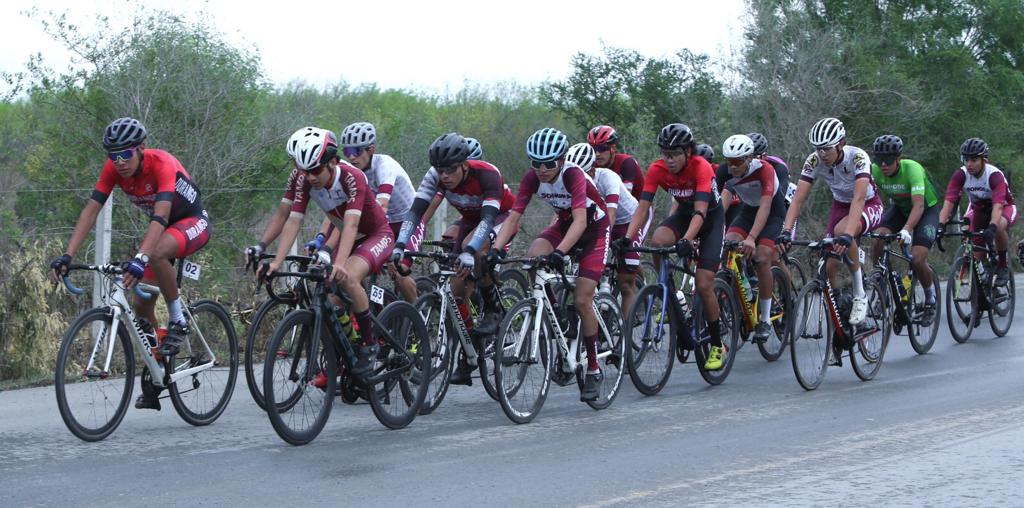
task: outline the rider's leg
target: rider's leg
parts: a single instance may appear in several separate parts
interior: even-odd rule
[[[574,302],[581,321],[581,330],[588,357],[588,372],[595,372],[599,370],[596,347],[599,330],[597,318],[593,306],[594,298],[598,282],[587,278],[578,276],[574,293]]]
[[[620,293],[622,301],[622,306],[621,308],[623,312],[628,312],[635,298],[637,290],[636,287],[637,268],[626,268],[617,272],[617,283]]]
[[[371,268],[368,262],[360,256],[352,255],[345,261],[343,265],[348,275],[340,284],[341,288],[351,301],[351,310],[355,316],[360,332],[363,346],[375,344],[375,337],[373,326],[373,322],[369,315],[369,298],[361,283],[370,272]]]
[[[876,239],[872,243],[872,250],[870,259],[871,261],[871,266],[876,266],[881,254],[882,250],[884,247],[884,241]],[[880,234],[891,234],[892,230],[885,226],[880,226],[873,231]]]
[[[760,321],[770,323],[771,309],[774,286],[774,282],[771,268],[775,252],[774,245],[759,244],[755,253],[754,258],[755,267],[758,274],[758,286],[760,317]]]
[[[722,347],[721,334],[719,325],[720,311],[719,304],[713,290],[715,271],[704,269],[698,269],[696,272],[696,291],[701,300],[705,318],[707,322],[712,346]]]
[[[851,275],[855,298],[864,298],[865,294],[863,284],[863,277],[861,268],[859,251],[856,238],[863,232],[864,224],[859,216],[856,220],[855,233],[853,236],[853,240],[847,252],[847,256],[851,262],[848,266]],[[836,233],[847,231],[847,224],[851,217],[848,216],[839,221],[835,229]]]
[[[666,247],[675,245],[675,244],[681,236],[670,227],[662,225],[658,227],[655,231],[650,244],[654,247]],[[661,255],[654,255],[652,256],[655,267],[661,266]]]
[[[183,313],[180,302],[176,278],[176,271],[170,260],[175,258],[178,251],[178,243],[175,237],[165,232],[160,238],[154,251],[150,256],[150,267],[153,277],[145,277],[144,282],[151,283],[155,282],[160,289],[169,310],[172,306],[172,302],[176,302],[177,314],[171,313],[172,322],[184,323]],[[144,299],[136,296],[134,304],[137,314],[156,326],[155,306],[156,298]]]

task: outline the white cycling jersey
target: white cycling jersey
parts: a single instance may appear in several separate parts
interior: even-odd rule
[[[871,200],[876,194],[875,184],[871,175],[871,164],[868,154],[860,148],[847,145],[843,147],[843,156],[840,162],[833,166],[826,165],[816,151],[811,153],[806,160],[802,170],[800,179],[812,183],[818,178],[822,178],[832,191],[834,200],[843,203],[851,203],[853,199],[854,187],[857,180],[861,178],[867,178],[869,183],[865,200]]]
[[[594,168],[595,174],[593,180],[600,194],[605,200],[607,208],[616,208],[615,225],[629,224],[638,206],[638,202],[623,182],[620,176],[612,170],[607,168]]]
[[[394,223],[403,222],[415,196],[415,190],[407,173],[397,161],[388,155],[374,154],[368,168],[365,172],[370,189],[375,195],[377,199],[385,198],[389,199],[386,215],[389,222]]]

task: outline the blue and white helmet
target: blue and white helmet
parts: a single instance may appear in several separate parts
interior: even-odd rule
[[[343,148],[361,148],[376,144],[376,133],[375,128],[370,122],[359,122],[347,125],[342,132],[340,141]]]
[[[470,152],[467,158],[470,160],[483,160],[483,152],[481,144],[476,138],[466,137],[465,141],[469,147]]]
[[[564,156],[568,148],[568,141],[566,135],[554,128],[544,128],[537,131],[529,137],[526,146],[527,155],[532,161],[545,162],[556,160]]]
[[[566,160],[580,167],[586,172],[590,171],[596,158],[596,154],[593,146],[588,143],[577,143],[570,147],[566,155]]]

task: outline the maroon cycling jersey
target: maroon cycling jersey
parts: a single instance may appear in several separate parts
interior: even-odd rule
[[[606,216],[606,204],[590,177],[585,174],[581,168],[567,162],[556,178],[550,183],[541,181],[534,170],[527,170],[519,186],[517,195],[511,211],[522,214],[535,194],[555,209],[560,220],[572,221],[572,209],[587,209],[588,223],[598,222]]]
[[[292,170],[287,181],[284,194],[282,198],[281,202],[291,206],[296,199],[297,194],[301,199],[305,199],[306,192],[303,189],[305,181],[305,171],[301,171],[297,167]]]
[[[690,156],[686,166],[677,174],[671,173],[663,158],[655,161],[648,170],[643,190],[642,199],[652,202],[658,188],[661,187],[671,194],[680,206],[680,210],[693,210],[694,203],[698,201],[708,202],[708,209],[712,210],[718,207],[720,202],[720,195],[716,184],[714,172],[709,163],[701,156]]]
[[[490,163],[477,160],[466,160],[467,169],[463,181],[451,190],[441,185],[439,172],[433,167],[428,170],[416,193],[416,197],[430,202],[437,193],[443,193],[444,197],[460,212],[464,221],[471,223],[479,222],[481,210],[484,206],[494,206],[501,213],[510,210],[515,198],[506,186],[499,170]]]
[[[990,209],[994,203],[1001,203],[1005,205],[1013,205],[1014,201],[1008,182],[1003,172],[998,168],[990,164],[986,164],[984,170],[976,177],[970,174],[963,166],[954,172],[947,188],[945,200],[953,202],[959,201],[961,194],[966,191],[971,206],[976,209]]]
[[[377,203],[375,195],[370,189],[365,174],[360,170],[346,163],[340,163],[334,173],[332,184],[320,189],[313,188],[308,179],[303,178],[302,186],[293,193],[294,199],[291,209],[291,216],[303,218],[310,199],[316,202],[335,226],[341,229],[345,215],[354,215],[360,218],[357,232],[362,235],[369,235],[386,228],[390,235],[390,227],[384,212]]]
[[[627,189],[632,193],[635,198],[639,200],[645,184],[645,175],[636,158],[631,155],[622,153],[616,153],[611,160],[610,169],[619,175]]]
[[[119,186],[125,193],[130,201],[149,215],[153,214],[154,204],[159,201],[171,201],[171,209],[167,224],[172,224],[184,218],[202,215],[204,211],[200,197],[200,192],[188,173],[178,160],[166,151],[155,149],[144,149],[141,169],[132,177],[122,178],[118,173],[113,162],[109,160],[105,163],[92,195],[92,199],[103,205],[115,186]]]

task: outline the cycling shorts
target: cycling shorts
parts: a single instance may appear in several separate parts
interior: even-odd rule
[[[724,214],[720,206],[707,211],[707,216],[697,236],[699,244],[699,255],[697,261],[698,269],[717,271],[720,265],[722,254],[722,248],[725,230],[724,219]],[[669,228],[675,235],[674,242],[683,237],[694,214],[692,209],[685,209],[681,208],[662,221],[658,226]]]
[[[594,223],[589,224],[586,230],[571,250],[579,250],[583,252],[578,256],[579,268],[579,276],[599,282],[603,273],[607,256],[609,241],[609,230],[607,216]],[[561,242],[571,225],[572,221],[559,219],[543,230],[538,237],[547,240],[554,248]]]

